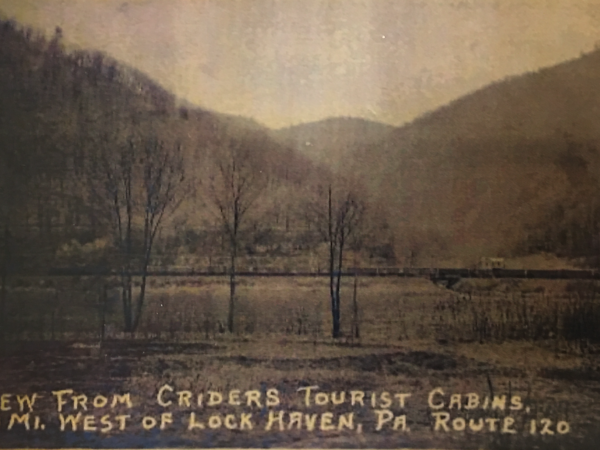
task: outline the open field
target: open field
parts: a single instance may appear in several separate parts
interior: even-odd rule
[[[50,419],[46,431],[5,430],[11,412],[0,412],[0,445],[63,446],[135,447],[140,446],[212,446],[371,447],[512,448],[595,448],[600,435],[593,420],[600,412],[600,372],[594,331],[585,336],[574,333],[596,317],[595,288],[592,284],[527,280],[519,283],[488,280],[460,284],[456,293],[425,280],[387,279],[358,279],[360,338],[350,336],[353,279],[346,280],[342,290],[343,339],[331,340],[327,279],[240,279],[235,335],[223,332],[228,294],[227,280],[218,278],[196,280],[152,279],[143,322],[134,338],[120,334],[120,304],[113,297],[106,313],[105,341],[99,346],[98,280],[79,280],[77,284],[61,285],[54,280],[19,281],[10,292],[9,313],[22,328],[12,327],[0,371],[2,393],[44,393],[37,412]],[[105,412],[130,414],[132,425],[124,431],[77,431],[61,432],[51,391],[70,389],[91,396],[130,392],[134,407],[130,411],[119,405],[113,410],[91,410],[98,422]],[[428,395],[439,386],[445,393],[434,398],[446,404],[440,411],[468,419],[514,417],[516,435],[492,431],[435,431],[435,410],[428,405]],[[308,414],[354,414],[353,429],[317,430],[277,428],[266,429],[272,410]],[[280,403],[274,407],[240,406],[195,404],[198,393],[239,391],[278,389]],[[367,399],[375,392],[377,405],[305,405],[299,387],[318,386],[321,391],[364,391]],[[191,411],[202,421],[214,414],[252,413],[253,430],[188,429]],[[391,422],[377,431],[377,410],[384,409],[382,393],[411,393],[404,408],[392,403],[388,410],[397,415],[405,414],[410,432],[391,429]],[[471,410],[448,408],[451,394],[477,393],[480,398],[508,396],[508,405],[503,409],[480,406]],[[158,416],[171,411],[173,423],[162,430],[143,431],[138,424],[144,415]],[[164,409],[155,398],[164,384],[172,388],[165,396],[174,403]],[[178,405],[176,391],[189,391],[194,395],[191,405]],[[552,419],[554,435],[541,435],[543,418]],[[510,411],[510,398],[521,397],[522,409]],[[557,422],[568,422],[569,432],[560,436],[556,429]],[[537,434],[530,435],[531,419],[538,419]]]

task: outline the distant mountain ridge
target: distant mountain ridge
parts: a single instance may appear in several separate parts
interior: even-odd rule
[[[479,254],[510,254],[529,251],[536,241],[545,240],[553,250],[574,253],[591,250],[583,235],[593,233],[574,229],[573,223],[584,220],[589,223],[590,203],[598,190],[597,176],[600,163],[598,152],[600,145],[600,51],[558,65],[498,82],[459,99],[396,130],[384,141],[365,148],[356,169],[382,180],[377,187],[379,195],[391,199],[391,214],[404,230],[416,229],[437,235],[443,243],[441,250],[474,258]],[[564,210],[563,217],[550,219],[556,207]],[[549,230],[548,225],[553,219],[560,223],[556,230]]]
[[[366,179],[394,228],[397,253],[405,255],[417,253],[458,257],[473,262],[481,255],[526,253],[543,247],[547,250],[573,254],[589,253],[600,249],[592,245],[591,236],[596,229],[600,216],[591,205],[593,197],[598,195],[598,177],[600,162],[600,50],[557,65],[493,83],[397,128],[359,119],[335,118],[275,131],[276,137],[316,160],[337,167],[344,161],[344,171],[361,174]],[[590,224],[584,229],[576,223]]]
[[[37,196],[30,205],[50,205],[50,197],[66,198],[63,192],[55,194],[42,183],[67,189],[52,179],[63,180],[74,160],[84,159],[95,147],[88,134],[105,140],[107,133],[120,133],[119,124],[151,118],[167,139],[177,139],[186,150],[187,165],[199,180],[208,175],[203,170],[207,150],[231,138],[268,156],[273,186],[287,185],[291,194],[311,176],[313,180],[332,171],[361,177],[368,187],[373,207],[371,214],[389,228],[399,265],[404,257],[421,264],[442,257],[461,259],[461,264],[471,264],[481,256],[524,254],[543,250],[576,257],[600,253],[600,210],[593,199],[600,196],[600,50],[557,65],[491,84],[427,114],[400,128],[359,118],[339,117],[272,131],[252,119],[213,112],[184,103],[143,74],[98,52],[64,52],[58,35],[52,41],[10,22],[0,22],[0,96],[4,104],[0,112],[0,146],[7,160],[32,162],[31,191]],[[298,210],[299,198],[289,198],[282,189],[275,206]],[[46,212],[41,208],[36,214],[52,226],[51,208]],[[36,173],[40,167],[51,167],[56,173]],[[191,207],[190,214],[204,209]]]
[[[279,129],[272,131],[272,135],[278,142],[293,148],[316,161],[335,168],[343,164],[345,159],[361,148],[384,139],[396,128],[392,126],[359,118],[347,117],[336,117]]]

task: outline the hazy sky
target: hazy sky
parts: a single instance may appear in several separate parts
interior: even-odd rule
[[[179,97],[198,105],[218,111],[252,117],[268,126],[277,127],[334,116],[357,116],[399,125],[464,94],[498,79],[560,62],[591,50],[600,39],[600,0],[226,0],[0,0],[0,11],[21,22],[52,32],[56,26],[62,27],[65,45],[98,49],[145,72]]]

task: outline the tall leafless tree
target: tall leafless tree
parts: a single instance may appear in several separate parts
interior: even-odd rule
[[[97,168],[100,181],[95,190],[95,199],[103,203],[110,212],[110,224],[114,234],[117,253],[114,258],[120,275],[125,332],[134,333],[139,324],[145,299],[148,270],[156,237],[167,214],[173,211],[182,201],[185,191],[185,170],[181,146],[177,144],[169,145],[159,138],[146,136],[140,137],[130,136],[125,144],[113,146],[106,144],[98,154]],[[133,278],[136,271],[141,278],[139,295],[134,299],[133,290]]]
[[[208,199],[216,209],[219,223],[228,242],[229,258],[230,293],[227,324],[227,328],[230,333],[234,333],[234,324],[236,301],[236,263],[240,251],[242,235],[250,222],[250,212],[267,186],[266,168],[261,157],[261,149],[253,145],[254,140],[230,138],[222,141],[211,150],[211,158],[214,164],[214,170],[209,177],[208,194]]]
[[[353,186],[351,182],[340,182],[336,183],[329,183],[325,188],[321,186],[318,190],[316,200],[311,206],[312,216],[315,224],[328,246],[328,256],[329,288],[331,304],[332,322],[332,338],[340,338],[341,326],[340,292],[343,269],[344,253],[353,238],[357,235],[366,210],[366,202],[360,195],[361,190],[357,183]]]

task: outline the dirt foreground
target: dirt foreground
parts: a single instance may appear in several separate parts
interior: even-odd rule
[[[506,449],[540,449],[595,448],[600,435],[594,421],[600,414],[600,373],[589,358],[556,354],[532,344],[464,344],[437,346],[433,352],[426,342],[413,341],[391,346],[361,346],[287,338],[279,340],[229,340],[188,343],[166,343],[134,340],[108,342],[100,349],[82,344],[31,344],[2,359],[1,382],[0,442],[2,447],[96,447],[100,448],[169,447],[266,447]]]

